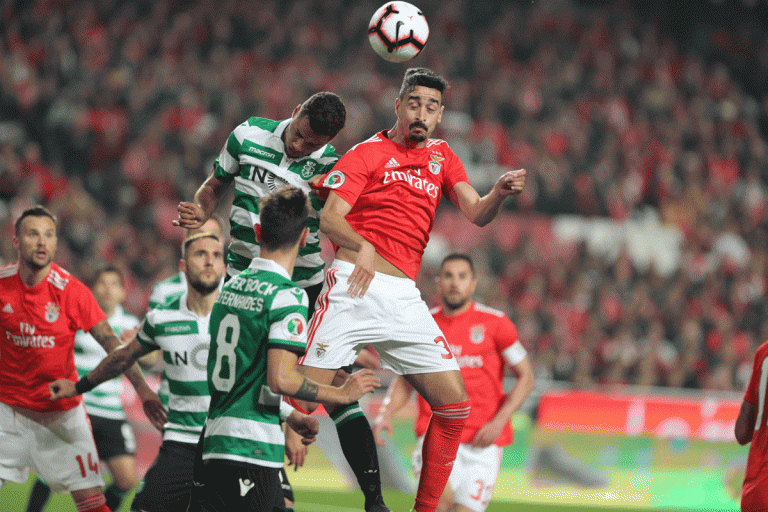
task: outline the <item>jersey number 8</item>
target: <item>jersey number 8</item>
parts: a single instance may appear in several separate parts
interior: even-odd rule
[[[216,360],[212,378],[212,382],[215,388],[221,392],[229,392],[234,385],[236,377],[236,357],[235,350],[239,341],[240,331],[240,325],[237,315],[231,314],[227,314],[222,320],[219,325],[216,337]],[[221,377],[225,356],[227,360],[227,377]],[[227,335],[231,328],[231,336]]]

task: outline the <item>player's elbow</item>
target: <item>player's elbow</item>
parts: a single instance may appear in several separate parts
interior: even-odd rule
[[[285,378],[278,372],[269,372],[267,378],[267,382],[270,389],[274,393],[283,395],[285,394],[290,394],[286,392],[287,383]]]

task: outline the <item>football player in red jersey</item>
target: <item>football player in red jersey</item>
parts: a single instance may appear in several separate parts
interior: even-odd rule
[[[78,328],[88,332],[110,352],[121,345],[90,290],[82,283],[52,261],[57,248],[56,217],[41,205],[23,212],[15,224],[13,242],[19,254],[18,262],[0,268],[0,361],[0,438],[0,487],[7,481],[26,483],[29,466],[33,466],[54,492],[70,492],[79,512],[109,512],[101,489],[103,485],[95,444],[80,396],[57,401],[50,400],[48,383],[59,378],[78,379],[74,361],[74,336]],[[165,421],[165,411],[158,397],[145,382],[138,367],[133,367],[126,374],[142,400],[146,414],[158,429]],[[80,394],[92,388],[86,380],[77,382]]]
[[[461,254],[450,254],[443,260],[436,282],[442,305],[432,310],[433,316],[446,337],[451,350],[458,361],[472,408],[464,429],[451,476],[441,498],[438,510],[442,512],[483,512],[487,507],[499,474],[503,446],[510,444],[514,440],[509,418],[523,403],[534,387],[534,372],[525,349],[519,341],[516,327],[502,312],[474,302],[472,298],[477,285],[473,263],[468,256]],[[393,431],[392,416],[409,401],[413,389],[403,377],[397,377],[391,385],[374,422],[373,430],[377,443],[383,447],[382,430]],[[415,427],[418,443],[413,455],[413,469],[418,478],[422,468],[421,446],[430,420],[431,410],[423,398],[419,397],[419,412]],[[504,365],[513,369],[518,380],[508,394],[503,392]]]
[[[337,369],[350,365],[363,347],[370,344],[380,355],[381,365],[403,376],[429,402],[433,416],[424,438],[424,461],[414,507],[417,512],[434,511],[447,481],[470,406],[458,364],[414,283],[434,220],[436,208],[442,196],[449,197],[469,220],[481,227],[494,220],[506,198],[523,190],[526,171],[522,169],[505,172],[482,198],[469,183],[464,166],[445,141],[430,138],[444,111],[443,94],[448,85],[444,78],[427,68],[407,69],[395,106],[397,118],[394,128],[382,131],[348,151],[325,177],[322,185],[331,191],[320,216],[320,228],[337,247],[335,259],[328,271],[310,327],[307,353],[299,361],[306,375],[317,382],[330,383]],[[380,486],[374,439],[371,428],[358,405],[343,407],[326,407],[342,437],[356,441],[359,449],[344,449],[351,467],[364,467],[363,476],[355,472],[366,496],[366,511],[389,511],[380,499],[373,501],[366,489]]]
[[[768,391],[768,340],[758,348],[755,357],[751,376],[735,426],[735,436],[740,445],[745,445],[751,442],[743,485],[741,500],[741,511],[746,512],[755,512],[768,510],[768,475],[764,469],[768,461],[768,411],[766,411],[766,395]]]

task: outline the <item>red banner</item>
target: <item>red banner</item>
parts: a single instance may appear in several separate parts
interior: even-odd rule
[[[702,439],[712,441],[734,441],[734,429],[741,403],[733,400],[676,398],[657,396],[606,394],[576,391],[546,393],[539,401],[538,424],[548,430],[582,431],[595,433],[628,435],[632,436],[641,435],[664,438]]]

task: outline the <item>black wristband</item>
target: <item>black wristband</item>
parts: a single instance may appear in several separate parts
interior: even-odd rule
[[[75,385],[75,389],[76,393],[81,395],[95,388],[95,384],[94,386],[88,379],[86,375],[79,379],[79,380]]]

